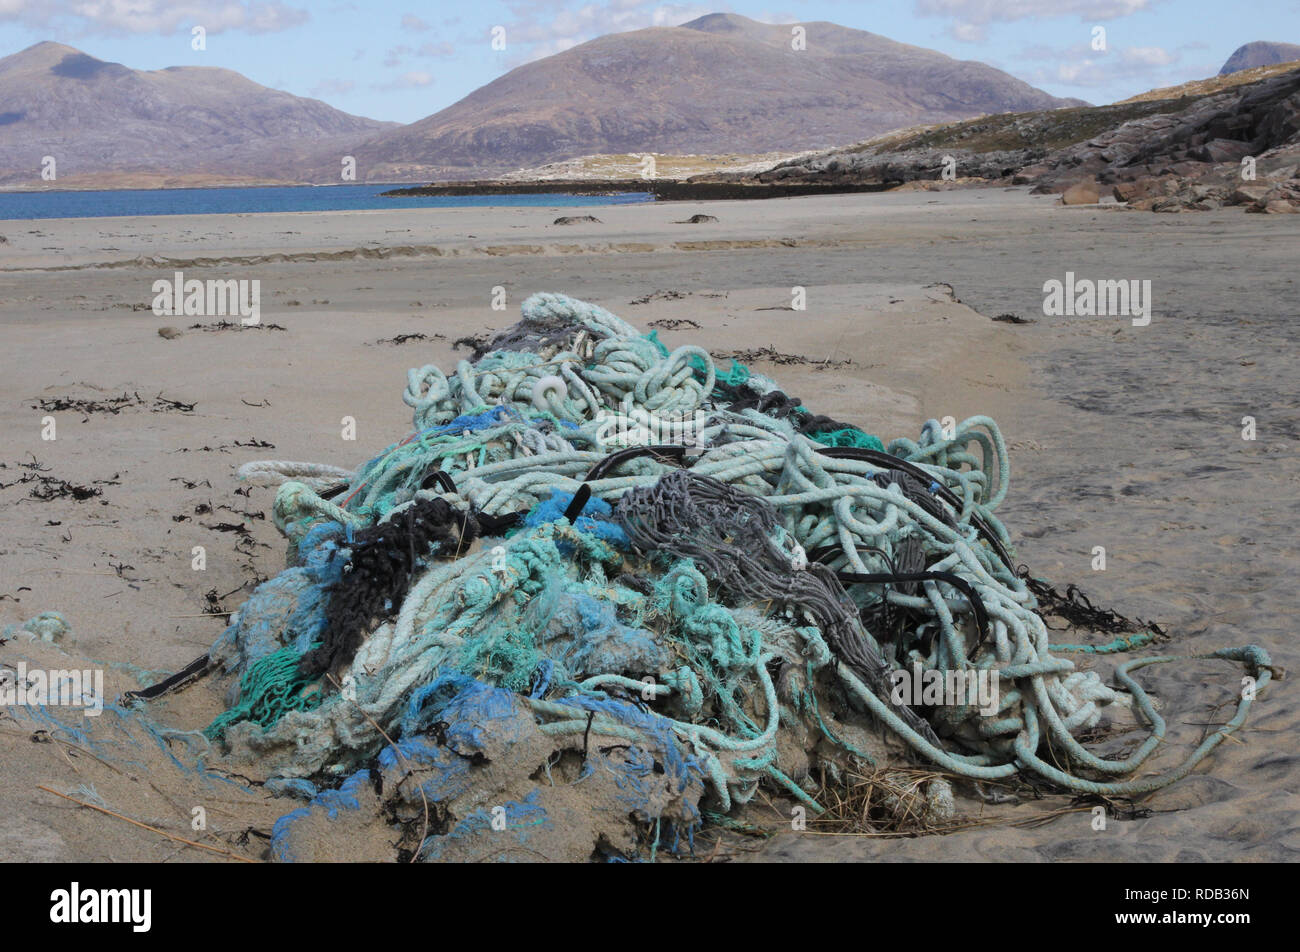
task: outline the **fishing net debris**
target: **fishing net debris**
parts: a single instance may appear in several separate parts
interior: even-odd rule
[[[1023,779],[1075,793],[1109,797],[1147,794],[1186,775],[1245,720],[1253,695],[1178,764],[1150,774],[1143,765],[1164,739],[1167,726],[1133,673],[1174,656],[1133,657],[1117,666],[1112,685],[1077,665],[1082,655],[1127,652],[1163,639],[1163,633],[1063,595],[1014,564],[1010,537],[995,513],[1009,492],[1009,451],[994,420],[975,415],[947,431],[931,420],[916,439],[882,440],[855,425],[812,413],[765,376],[735,362],[724,372],[700,346],[671,347],[597,306],[553,293],[525,300],[521,323],[485,341],[448,371],[431,364],[410,370],[401,399],[412,409],[411,432],[357,468],[272,460],[244,465],[240,478],[275,489],[274,522],[288,540],[288,567],[253,591],[209,653],[207,667],[228,680],[227,709],[202,732],[226,766],[253,765],[274,789],[304,801],[275,824],[270,851],[278,860],[312,859],[322,836],[384,834],[396,858],[432,861],[498,859],[631,860],[690,854],[704,823],[730,823],[762,790],[819,814],[819,785],[873,766],[922,765],[936,772],[920,798],[943,816],[954,810],[947,778],[977,782]],[[899,672],[980,675],[997,687],[995,708],[898,695]],[[1078,739],[1121,708],[1147,728],[1144,742],[1107,758]],[[1121,635],[1110,643],[1053,645],[1046,609],[1098,632]],[[1203,656],[1237,663],[1263,687],[1271,677],[1268,654],[1251,644]]]

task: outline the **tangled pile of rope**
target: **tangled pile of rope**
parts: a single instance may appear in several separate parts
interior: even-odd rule
[[[1151,776],[1133,776],[1166,736],[1165,724],[1132,672],[1175,657],[1147,657],[1120,664],[1113,687],[1053,649],[1035,592],[1051,591],[1014,568],[1007,532],[994,513],[1009,491],[1008,448],[991,418],[973,416],[947,432],[931,420],[916,439],[883,443],[857,427],[811,414],[768,378],[736,363],[723,372],[699,346],[666,347],[600,307],[560,295],[537,294],[524,301],[522,322],[483,344],[449,374],[430,364],[410,371],[402,400],[413,409],[412,432],[355,470],[277,460],[247,464],[240,477],[276,488],[274,522],[290,541],[289,568],[257,588],[212,650],[211,661],[233,675],[229,709],[208,728],[208,736],[282,779],[306,783],[314,799],[276,826],[276,853],[300,856],[306,822],[374,782],[408,835],[408,853],[423,860],[467,855],[492,830],[511,829],[528,850],[577,789],[633,831],[592,830],[603,855],[625,859],[643,849],[689,849],[703,813],[725,814],[748,802],[764,783],[818,811],[816,778],[902,754],[976,781],[1032,776],[1076,793],[1131,796],[1153,791],[1186,775],[1245,720],[1250,696],[1178,766]],[[980,674],[998,688],[992,710],[967,699],[898,698],[899,673]],[[1114,706],[1131,706],[1149,728],[1148,738],[1126,757],[1100,757],[1076,738]],[[1248,645],[1205,656],[1242,663],[1262,688],[1271,676],[1265,651]]]

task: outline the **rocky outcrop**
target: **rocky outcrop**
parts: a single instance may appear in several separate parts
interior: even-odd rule
[[[1300,69],[1256,83],[1198,99],[1179,111],[1142,117],[1052,154],[1046,161],[1021,172],[1042,185],[1062,190],[1087,175],[1106,185],[1170,174],[1196,179],[1226,162],[1237,166],[1244,156],[1260,158],[1271,152],[1300,145]]]
[[[1300,212],[1300,179],[1292,179],[1288,181],[1275,183],[1262,195],[1253,201],[1243,203],[1247,212],[1274,214],[1287,214]]]
[[[1165,212],[1206,209],[1243,204],[1255,210],[1281,212],[1279,204],[1294,201],[1289,185],[1300,162],[1300,68],[1207,94],[1167,100],[1143,100],[1109,106],[983,118],[943,127],[911,130],[848,149],[800,157],[752,177],[757,183],[897,186],[907,183],[948,179],[1032,185],[1038,194],[1071,194],[1065,204],[1094,203],[1106,192],[1133,208]],[[1242,160],[1249,158],[1263,190],[1248,203],[1237,198],[1239,186],[1253,186]]]
[[[888,186],[927,180],[944,180],[946,169],[950,169],[952,178],[975,179],[1002,179],[1012,176],[1027,163],[1045,158],[1045,151],[1027,149],[981,152],[959,149],[919,149],[905,152],[874,155],[863,153],[832,153],[800,160],[795,164],[781,165],[753,177],[763,184],[782,183],[786,184],[805,183],[838,184],[877,183]]]
[[[1284,167],[1263,181],[1233,183],[1230,176],[1203,176],[1197,180],[1170,174],[1114,185],[1113,194],[1117,201],[1126,203],[1130,209],[1167,213],[1210,210],[1228,206],[1244,206],[1247,211],[1274,214],[1300,210],[1300,179],[1295,178],[1296,167]]]

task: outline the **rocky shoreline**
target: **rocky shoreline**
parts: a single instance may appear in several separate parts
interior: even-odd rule
[[[1278,214],[1300,210],[1300,67],[1206,95],[1008,116],[992,116],[857,147],[784,163],[755,177],[758,181],[789,186],[813,182],[845,185],[866,181],[896,185],[945,179],[945,168],[964,183],[1032,185],[1037,194],[1063,194],[1066,204],[1093,204],[1108,191],[1134,209],[1165,212],[1245,205],[1251,210]]]

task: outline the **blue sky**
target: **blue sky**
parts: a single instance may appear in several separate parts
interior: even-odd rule
[[[1300,0],[819,0],[745,0],[667,3],[632,0],[472,0],[468,2],[235,0],[0,0],[0,57],[47,38],[75,46],[95,56],[145,70],[177,65],[210,65],[235,70],[264,85],[323,100],[348,112],[406,123],[434,113],[523,62],[557,52],[604,33],[680,24],[707,12],[731,11],[767,22],[829,21],[996,66],[1052,93],[1104,104],[1155,87],[1213,75],[1236,47],[1248,41],[1266,39],[1300,43]],[[206,30],[206,50],[192,49],[192,27]],[[492,28],[504,27],[505,50],[492,50]],[[1093,50],[1094,28],[1105,28],[1105,51]]]

